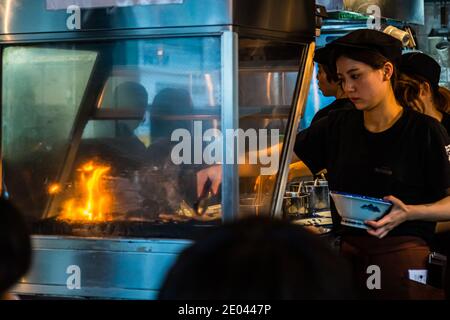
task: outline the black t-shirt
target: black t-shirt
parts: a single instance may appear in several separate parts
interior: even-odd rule
[[[329,115],[298,134],[295,146],[295,152],[314,173],[327,168],[330,190],[364,195],[379,198],[389,195],[397,197],[408,204],[420,204],[436,202],[446,196],[450,185],[450,142],[442,127],[435,119],[406,108],[400,119],[389,129],[380,133],[371,133],[364,127],[363,112],[354,109],[330,112]],[[389,235],[400,235],[419,236],[428,242],[434,233],[435,223],[422,221],[408,221],[395,228]],[[362,234],[369,236],[365,230],[353,228],[341,228],[341,233]],[[332,207],[333,218],[338,219],[338,215]]]
[[[441,122],[442,126],[446,129],[448,135],[450,136],[450,114],[446,113],[443,113],[443,118]]]
[[[347,109],[353,109],[355,108],[353,104],[350,99],[345,98],[343,99],[337,99],[329,105],[318,111],[313,118],[311,122],[311,124],[312,124],[327,116],[328,116],[329,112],[338,110]]]

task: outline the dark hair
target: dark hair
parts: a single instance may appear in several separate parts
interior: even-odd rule
[[[401,73],[398,78],[397,85],[395,92],[396,97],[400,104],[404,106],[409,107],[419,112],[424,113],[425,111],[425,107],[419,100],[420,89],[422,84],[428,83],[432,91],[432,95],[433,103],[437,110],[448,114],[450,110],[450,91],[443,87],[438,87],[437,89],[433,89],[433,87],[428,80],[421,76],[415,74],[414,76]]]
[[[334,82],[339,82],[339,79],[335,70],[335,69],[329,67],[328,65],[324,64],[320,64],[322,69],[324,72],[326,76],[326,78],[329,83]]]
[[[339,47],[339,46],[333,49],[332,60],[335,67],[338,58],[343,56],[353,60],[358,61],[364,63],[368,65],[372,68],[376,70],[382,69],[388,62],[392,63],[394,67],[394,71],[391,79],[391,83],[394,90],[395,90],[397,81],[397,66],[396,62],[390,60],[381,54],[375,51],[371,50],[358,48],[348,47]],[[335,72],[337,73],[337,69]]]
[[[154,98],[151,108],[151,123],[152,139],[164,137],[165,138],[170,136],[175,129],[186,129],[190,131],[192,130],[192,125],[191,121],[185,120],[170,120],[170,117],[176,115],[184,115],[192,113],[193,103],[190,93],[186,89],[176,88],[166,88],[158,92]]]
[[[7,200],[0,199],[0,286],[0,296],[15,284],[21,277],[25,275],[29,268],[31,263],[31,244],[29,232],[25,222],[20,212]]]
[[[181,253],[177,261],[169,272],[160,292],[159,298],[172,300],[185,299],[333,299],[351,299],[356,298],[353,276],[346,261],[333,252],[326,244],[303,228],[285,221],[275,221],[268,218],[251,218],[222,226]]]
[[[438,89],[437,95],[438,97],[438,101],[437,106],[439,111],[444,112],[450,114],[450,91],[448,88],[440,86]]]
[[[117,86],[114,91],[114,100],[116,107],[123,108],[139,109],[146,110],[148,107],[148,94],[146,88],[142,84],[135,82],[131,81],[127,81]]]

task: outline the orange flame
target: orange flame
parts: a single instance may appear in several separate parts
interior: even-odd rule
[[[64,203],[63,211],[59,218],[63,220],[88,221],[96,222],[112,220],[110,210],[112,202],[112,198],[105,189],[103,185],[103,179],[105,174],[110,171],[110,167],[97,164],[92,161],[90,161],[77,170],[80,172],[79,179],[80,190],[77,190],[81,195],[75,199],[70,199]]]
[[[55,184],[50,185],[48,189],[48,193],[52,195],[57,194],[61,191],[61,187],[60,185],[55,183]]]

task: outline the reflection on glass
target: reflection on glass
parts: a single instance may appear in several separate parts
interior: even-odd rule
[[[270,136],[270,130],[278,130],[279,134],[275,143],[269,136],[265,142],[260,138],[256,147],[247,146],[246,152],[251,153],[260,152],[268,146],[272,149],[277,148],[280,155],[288,119],[292,106],[294,93],[301,57],[304,47],[301,45],[253,39],[240,39],[239,65],[239,127],[244,130],[255,129],[259,132],[265,128]],[[260,167],[265,167],[260,162],[257,166],[240,165],[240,216],[255,215],[263,215],[268,213],[278,172],[278,166],[271,175],[261,173]]]
[[[70,133],[90,76],[97,58],[97,52],[90,51],[53,48],[11,47],[3,51],[2,125],[2,152],[6,190],[26,215],[38,218],[43,212],[46,202],[45,184],[56,179],[58,171],[64,160],[64,153],[69,141]]]
[[[4,183],[12,199],[32,220],[58,221],[70,224],[126,222],[198,222],[221,221],[220,194],[210,199],[206,212],[200,216],[193,208],[196,200],[196,173],[206,166],[192,161],[177,164],[172,153],[173,147],[180,141],[170,141],[173,131],[183,129],[189,136],[188,146],[193,147],[195,136],[194,127],[201,127],[200,135],[210,128],[220,129],[221,99],[221,61],[219,36],[177,39],[128,40],[105,43],[66,45],[61,44],[29,47],[11,47],[3,51],[3,124],[2,139],[5,174]]]

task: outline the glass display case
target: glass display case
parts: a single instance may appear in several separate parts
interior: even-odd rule
[[[88,231],[90,236],[97,236],[97,231],[113,229],[116,233],[98,233],[102,236],[123,236],[122,232],[136,236],[152,236],[150,227],[147,234],[142,234],[147,228],[141,226],[137,235],[133,235],[133,231],[111,228],[106,224],[129,222],[144,223],[194,220],[200,222],[221,221],[220,194],[211,205],[211,209],[201,216],[194,213],[192,208],[196,199],[196,173],[205,166],[201,163],[195,164],[191,158],[179,165],[177,155],[171,153],[178,143],[171,139],[175,130],[185,130],[191,140],[186,151],[195,145],[194,128],[200,128],[199,135],[211,129],[220,130],[221,116],[221,68],[220,37],[192,37],[148,40],[119,40],[107,43],[51,44],[7,47],[3,53],[3,75],[8,79],[3,86],[3,139],[4,190],[34,224],[36,232],[49,234],[65,232],[75,236],[82,225],[104,224]]]
[[[33,233],[34,264],[30,273],[15,290],[21,294],[122,298],[153,298],[165,274],[179,252],[201,233],[213,231],[216,225],[251,215],[281,215],[283,197],[295,134],[305,103],[312,71],[315,28],[314,1],[245,1],[220,0],[211,2],[201,10],[203,1],[185,0],[176,3],[108,8],[89,7],[89,1],[80,3],[83,20],[81,31],[64,30],[66,11],[59,8],[58,1],[40,1],[7,7],[9,11],[1,22],[0,43],[2,50],[1,123],[2,191],[25,215]],[[67,283],[74,265],[83,270],[82,286],[72,289]],[[29,27],[29,16],[36,16],[34,32]]]

